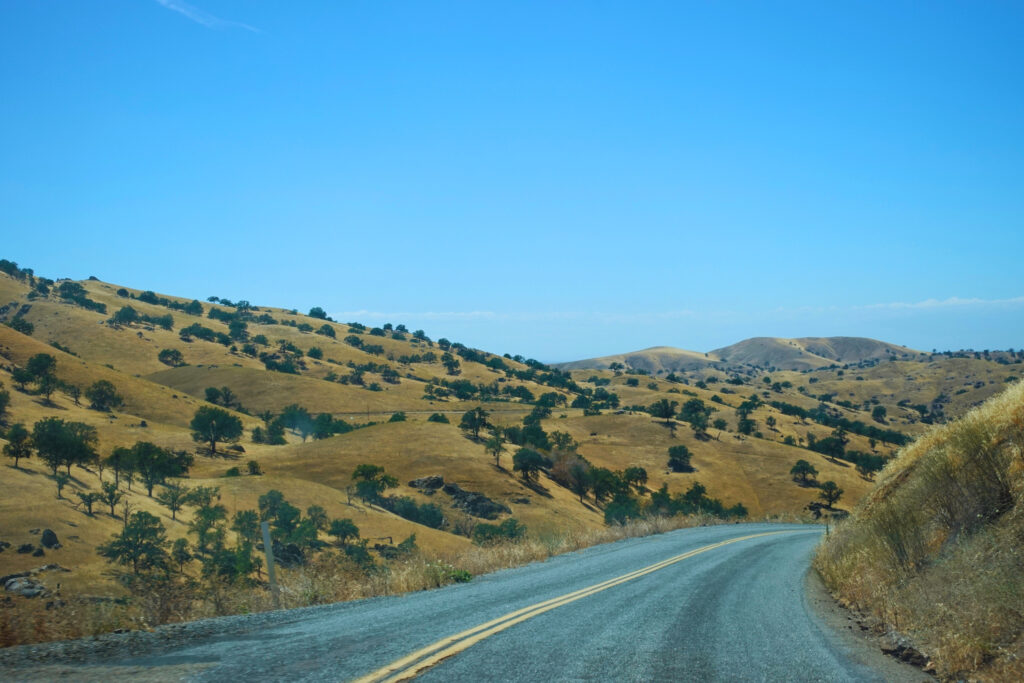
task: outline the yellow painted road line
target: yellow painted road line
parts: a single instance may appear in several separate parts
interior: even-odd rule
[[[761,537],[795,532],[797,530],[787,530],[761,533],[738,537],[699,548],[670,558],[609,580],[525,607],[456,634],[446,637],[355,680],[354,683],[376,683],[380,681],[403,681],[414,677],[445,659],[465,650],[488,637],[529,619],[559,607],[641,577],[700,554],[737,542]]]

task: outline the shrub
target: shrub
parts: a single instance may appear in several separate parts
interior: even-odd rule
[[[498,524],[480,523],[476,525],[472,533],[472,541],[479,545],[490,545],[517,540],[523,537],[526,532],[526,527],[514,518],[509,518]]]
[[[6,323],[11,328],[20,333],[31,336],[34,331],[34,325],[22,317],[15,317]]]

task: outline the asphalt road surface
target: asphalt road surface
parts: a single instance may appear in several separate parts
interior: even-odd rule
[[[814,525],[739,524],[689,529],[595,547],[528,566],[476,578],[470,583],[412,594],[267,615],[235,618],[225,630],[178,647],[170,643],[138,656],[118,656],[69,668],[8,670],[16,679],[41,677],[162,679],[214,681],[384,681],[418,677],[426,681],[839,681],[894,680],[900,671],[878,666],[879,655],[825,623],[808,603],[805,583],[811,555],[824,529]],[[907,680],[924,680],[926,676],[909,672]]]

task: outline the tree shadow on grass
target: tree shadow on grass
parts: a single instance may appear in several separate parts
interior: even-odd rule
[[[553,497],[549,490],[538,482],[536,481],[532,481],[526,482],[520,479],[520,483],[526,487],[539,495],[547,498],[551,498]]]
[[[27,475],[34,476],[39,476],[43,474],[43,473],[33,470],[27,469],[21,466],[17,467],[12,463],[7,463],[9,468]],[[23,457],[22,460],[26,460]]]

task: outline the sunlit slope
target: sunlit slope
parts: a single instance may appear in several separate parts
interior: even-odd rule
[[[80,400],[83,407],[77,409],[63,392],[57,391],[52,398],[55,407],[43,406],[40,397],[29,397],[19,392],[12,392],[12,398],[20,404],[22,400],[28,413],[23,420],[20,410],[11,411],[18,420],[27,421],[65,412],[73,409],[91,421],[107,423],[118,422],[122,417],[143,419],[155,425],[163,424],[178,430],[186,430],[197,408],[206,403],[162,385],[111,369],[103,365],[66,354],[38,340],[38,331],[31,337],[19,333],[6,326],[0,325],[0,349],[8,360],[23,367],[31,356],[41,353],[49,354],[57,359],[56,375],[61,381],[84,388],[99,380],[110,380],[124,400],[124,405],[111,414],[87,410],[88,400],[83,396]],[[254,418],[240,416],[256,425]],[[9,375],[6,382],[11,385]]]
[[[498,469],[482,445],[467,438],[455,425],[416,421],[382,424],[324,440],[290,445],[277,450],[263,461],[268,474],[281,478],[289,477],[330,487],[341,493],[352,484],[351,473],[359,463],[370,463],[384,467],[398,478],[400,486],[395,493],[412,496],[421,502],[433,502],[452,512],[450,496],[442,492],[428,496],[408,487],[408,482],[419,477],[439,475],[467,490],[479,492],[509,507],[513,516],[535,529],[569,526],[583,528],[603,525],[603,519],[599,511],[581,505],[573,494],[542,476],[539,490],[528,488],[512,472],[511,451],[502,456],[502,469]]]
[[[805,370],[826,367],[833,364],[859,363],[871,361],[918,358],[920,352],[873,339],[854,337],[812,337],[791,339],[768,337],[756,337],[704,353],[664,346],[660,346],[633,352],[556,364],[560,368],[569,370],[590,369],[607,369],[614,363],[653,374],[684,371],[689,372],[711,369],[732,370],[745,367],[786,370]]]
[[[886,627],[908,634],[913,645],[932,661],[943,680],[1022,680],[1024,665],[1024,551],[1020,542],[1024,534],[1024,467],[1020,452],[1024,439],[1024,383],[1018,383],[952,423],[935,428],[909,446],[880,474],[878,484],[864,497],[849,520],[819,549],[815,564],[831,588],[845,602],[873,615]]]
[[[834,363],[860,363],[865,361],[913,358],[919,356],[920,352],[873,339],[856,337],[813,337],[789,339],[783,338],[757,337],[710,352],[729,365],[747,365],[765,368],[775,367],[780,369],[799,370],[828,366]]]
[[[660,372],[680,370],[699,370],[713,365],[719,359],[713,354],[707,354],[666,346],[658,346],[638,351],[614,355],[556,364],[560,369],[569,370],[607,369],[615,362],[632,368],[644,370],[653,374]]]

